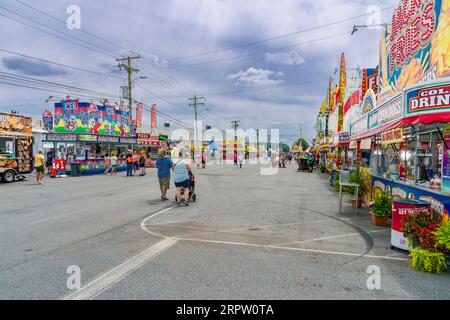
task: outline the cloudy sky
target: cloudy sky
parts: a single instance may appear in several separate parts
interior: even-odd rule
[[[377,7],[381,9],[379,22],[389,22],[397,0],[246,0],[168,0],[164,1],[84,0],[1,0],[0,7],[0,111],[9,112],[12,106],[21,113],[38,118],[45,107],[50,108],[50,104],[45,102],[48,96],[65,96],[64,89],[51,88],[35,79],[96,91],[85,95],[119,94],[119,86],[126,84],[114,58],[137,52],[143,57],[134,64],[147,79],[138,80],[133,97],[149,105],[156,103],[159,111],[186,122],[193,123],[193,113],[188,106],[188,97],[197,94],[206,98],[206,110],[199,115],[205,123],[222,129],[229,128],[231,120],[240,120],[242,128],[280,128],[282,140],[289,142],[299,136],[300,123],[304,137],[312,138],[314,122],[320,104],[326,94],[327,80],[339,65],[340,52],[345,52],[348,68],[377,66],[380,29],[361,29],[351,37],[353,26],[377,23],[376,15],[365,15]],[[63,23],[69,16],[66,9],[71,5],[78,5],[81,11],[81,30],[71,30]],[[87,72],[28,58],[29,56],[92,71]],[[149,126],[149,113],[144,111],[144,126]],[[4,83],[11,83],[43,89],[22,88]],[[158,118],[160,124],[168,119]]]

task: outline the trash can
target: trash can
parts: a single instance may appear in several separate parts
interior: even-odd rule
[[[430,207],[430,203],[423,201],[412,199],[404,199],[402,198],[393,200],[392,205],[392,212],[391,235],[391,246],[397,248],[404,250],[409,250],[413,249],[409,246],[408,241],[401,230],[403,224],[402,221],[404,217],[414,212],[421,211],[421,210],[428,211]]]
[[[80,170],[81,165],[78,163],[72,163],[71,166],[71,176],[74,177],[79,177],[81,174],[81,168]]]

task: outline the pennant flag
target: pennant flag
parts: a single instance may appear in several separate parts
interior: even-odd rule
[[[136,109],[136,125],[137,129],[138,129],[142,128],[142,103],[138,103]]]
[[[156,104],[153,104],[151,110],[151,129],[157,129],[156,112]]]

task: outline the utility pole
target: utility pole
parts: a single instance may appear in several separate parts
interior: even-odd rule
[[[124,70],[127,72],[128,78],[128,95],[129,111],[129,115],[130,123],[132,120],[132,113],[133,115],[132,108],[132,81],[131,76],[132,78],[132,73],[136,73],[139,72],[139,69],[133,68],[132,65],[132,60],[140,58],[140,54],[136,56],[129,56],[124,58],[116,59],[116,61],[120,63],[117,65],[120,70]]]
[[[198,120],[198,107],[200,107],[204,106],[204,102],[200,102],[203,100],[205,100],[205,98],[203,97],[199,97],[195,95],[191,98],[187,98],[192,102],[188,105],[191,107],[194,107],[195,116],[194,131],[195,131],[194,135],[195,139],[194,154],[196,154],[196,151],[199,144],[198,141],[198,134],[199,136],[198,128],[198,124],[197,126]]]

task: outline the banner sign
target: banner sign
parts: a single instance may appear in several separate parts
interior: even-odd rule
[[[401,128],[395,128],[397,129],[390,130],[382,133],[381,136],[381,143],[385,145],[386,144],[390,144],[403,142],[404,141],[403,134],[403,129]]]
[[[118,144],[119,142],[119,137],[113,136],[98,136],[98,143],[114,143]]]
[[[60,134],[50,133],[46,135],[46,140],[49,141],[53,141],[58,142],[56,141],[67,142],[76,142],[77,140],[77,135],[75,134]]]
[[[409,115],[421,113],[428,113],[444,111],[450,111],[450,85],[442,85],[438,86],[410,90],[406,94],[406,115]]]
[[[367,131],[368,117],[367,118],[368,115],[367,114],[365,115],[350,125],[350,135],[353,136],[364,133]]]
[[[372,111],[368,115],[368,129],[372,129],[378,126],[383,125],[395,120],[399,119],[403,114],[402,101],[402,97],[398,95],[398,97],[387,103]]]
[[[380,43],[380,90],[379,103],[385,101],[400,91],[411,85],[450,76],[450,58],[448,54],[448,49],[450,38],[448,28],[450,21],[450,0],[401,0],[393,15],[390,28],[382,35]]]
[[[367,90],[371,89],[374,93],[376,97],[378,90],[378,66],[377,68],[373,68],[363,69],[362,72],[362,80],[361,85],[362,97],[364,97],[367,91]]]
[[[137,144],[137,140],[136,138],[120,137],[120,144]]]
[[[119,136],[129,136],[130,132],[129,117],[129,112],[124,110],[117,109],[106,100],[103,105],[96,105],[95,103],[83,102],[68,99],[59,103],[55,103],[54,112],[54,131],[57,133],[88,133],[104,135]]]
[[[153,104],[151,110],[151,129],[157,129],[156,111],[156,104]]]
[[[138,103],[136,107],[136,123],[137,129],[140,129],[142,126],[142,103]]]
[[[149,134],[151,133],[137,133],[137,138],[149,139],[151,135]]]
[[[83,142],[97,142],[98,140],[96,135],[87,135],[82,134],[78,135],[78,141]]]
[[[32,135],[32,119],[28,117],[20,116],[22,115],[10,114],[0,113],[0,133],[19,133],[28,135]]]

